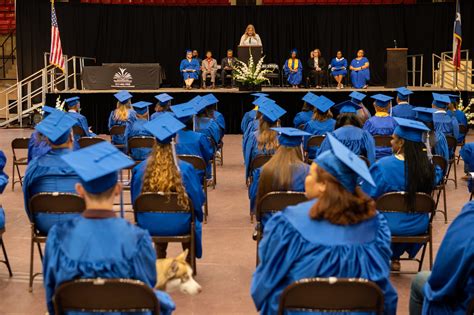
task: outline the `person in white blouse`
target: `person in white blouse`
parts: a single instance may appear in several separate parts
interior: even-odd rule
[[[254,26],[251,24],[249,24],[246,29],[245,33],[242,35],[239,46],[262,46],[262,44],[261,40],[259,36],[256,32]]]

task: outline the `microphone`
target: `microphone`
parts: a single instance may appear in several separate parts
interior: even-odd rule
[[[394,44],[394,48],[397,48],[397,41],[395,40],[393,40]]]

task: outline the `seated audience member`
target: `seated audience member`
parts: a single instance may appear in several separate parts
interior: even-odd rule
[[[162,93],[155,96],[155,99],[157,99],[157,102],[155,106],[155,112],[151,115],[150,120],[153,120],[164,113],[169,112],[170,110],[171,102],[174,98],[166,93]]]
[[[362,129],[362,125],[357,116],[357,112],[361,107],[351,101],[346,101],[335,106],[335,110],[339,110],[334,131],[329,133],[342,143],[357,155],[361,155],[367,158],[371,165],[375,162],[375,143],[373,137],[367,131]],[[327,137],[322,143],[318,155],[330,149],[330,144]]]
[[[474,144],[472,141],[471,143],[467,143],[463,145],[460,151],[460,155],[462,158],[464,162],[464,172],[467,176],[463,178],[467,178],[468,182],[468,190],[469,192],[473,192],[474,185],[474,180],[472,176],[467,175],[469,174],[474,172]]]
[[[429,128],[420,122],[395,117],[398,125],[394,130],[392,144],[393,155],[382,158],[369,168],[373,178],[378,179],[375,187],[365,182],[362,186],[363,190],[375,200],[384,194],[389,192],[406,191],[405,203],[409,209],[414,209],[416,193],[421,192],[431,195],[433,188],[443,178],[443,172],[437,165],[436,172],[426,152],[425,139]],[[424,233],[428,230],[429,214],[399,213],[382,212],[386,218],[392,234],[398,236],[416,236]],[[392,270],[400,272],[400,256],[407,252],[410,258],[414,258],[421,247],[421,244],[405,243],[392,244]]]
[[[202,208],[205,198],[200,181],[192,165],[186,162],[177,159],[174,152],[172,141],[178,131],[183,129],[185,125],[173,117],[169,112],[144,125],[146,129],[155,136],[156,140],[152,153],[148,158],[133,169],[131,188],[132,201],[134,202],[141,193],[152,192],[161,192],[165,193],[174,192],[178,194],[178,204],[184,209],[193,208],[196,218],[195,226],[196,238],[195,243],[196,255],[199,259],[202,255],[202,223],[203,215]],[[141,227],[147,229],[151,235],[178,235],[189,233],[190,214],[137,213],[137,224]],[[158,258],[166,258],[167,243],[157,246]]]
[[[213,98],[197,96],[190,101],[190,103],[194,104],[197,113],[194,120],[194,130],[197,132],[202,133],[214,141],[214,145],[217,145],[221,140],[222,133],[220,127],[214,119],[214,113],[211,108],[214,103],[215,105]]]
[[[442,133],[446,136],[448,135],[452,136],[457,139],[459,138],[459,125],[456,118],[448,115],[446,110],[451,101],[448,96],[436,93],[432,93],[433,95],[433,101],[432,108],[437,111],[433,114],[433,120],[434,130]],[[450,150],[450,157],[454,156],[454,150]]]
[[[207,105],[206,109],[208,113],[208,116],[212,118],[217,124],[219,126],[220,132],[220,138],[221,142],[224,136],[226,127],[225,120],[224,116],[218,111],[217,110],[217,104],[219,101],[214,95],[210,93],[211,94],[204,95],[203,98],[209,105]]]
[[[391,136],[396,126],[396,123],[394,118],[390,116],[391,106],[391,102],[392,98],[388,96],[381,94],[377,94],[371,97],[371,98],[375,100],[373,104],[376,112],[375,115],[366,121],[363,127],[363,129],[370,133],[373,136],[378,135],[387,136]],[[376,159],[380,159],[382,157],[391,155],[392,151],[390,147],[376,147]]]
[[[202,71],[202,88],[205,89],[206,87],[206,79],[208,74],[210,75],[211,85],[211,89],[215,89],[216,85],[215,85],[217,69],[217,61],[212,56],[212,52],[207,50],[206,54],[206,58],[202,61],[201,67]]]
[[[390,271],[389,261],[392,253],[390,248],[391,238],[390,231],[386,220],[382,214],[377,213],[374,201],[357,186],[361,177],[375,186],[374,182],[365,163],[342,144],[329,134],[330,149],[320,155],[312,165],[305,182],[305,191],[309,201],[288,207],[272,216],[265,225],[263,237],[258,249],[260,262],[253,276],[251,287],[251,295],[260,314],[277,314],[281,292],[289,285],[300,279],[318,277],[362,278],[374,281],[384,294],[384,314],[395,315],[397,306],[397,293],[389,281]],[[291,312],[290,314],[298,314],[301,312]]]
[[[310,92],[306,93],[302,99],[304,101],[302,109],[299,113],[296,114],[294,120],[293,118],[293,123],[295,128],[300,128],[309,121],[310,121],[313,115],[313,106],[311,106],[308,102],[308,100],[313,99],[318,97],[314,94]]]
[[[287,78],[287,82],[294,88],[298,88],[298,87],[302,80],[303,70],[303,66],[300,59],[297,58],[297,51],[296,49],[292,49],[290,53],[290,58],[286,60],[286,61],[283,68],[284,73]]]
[[[42,136],[36,129],[31,135],[28,144],[28,148],[27,159],[28,163],[35,158],[39,157],[47,153],[51,150],[51,146],[49,144],[46,137]],[[55,109],[52,107],[45,105],[41,108],[43,120]]]
[[[321,53],[319,49],[314,49],[311,57],[308,61],[307,63],[309,70],[309,74],[311,81],[312,85],[313,85],[318,89],[322,88],[322,87],[324,80],[326,68],[327,67],[325,59],[321,56]]]
[[[414,93],[410,90],[404,87],[400,87],[396,89],[397,93],[397,96],[396,100],[397,104],[396,106],[392,108],[392,116],[395,117],[407,119],[412,119],[412,120],[416,119],[416,114],[413,110],[414,106],[410,105],[409,103],[410,99],[409,98],[411,94],[413,94]]]
[[[256,115],[258,107],[257,106],[257,105],[253,107],[253,109],[245,113],[242,119],[241,124],[241,129],[242,133],[245,133],[249,124],[253,121],[255,120]],[[263,93],[253,93],[252,96],[254,96],[254,100],[251,104],[255,105],[254,102],[258,99],[262,97],[267,97],[270,95]]]
[[[252,24],[249,24],[246,28],[245,32],[242,36],[240,41],[239,46],[262,46],[262,42],[258,34],[256,33],[255,28]]]
[[[194,49],[193,51],[192,49],[192,59],[195,59],[198,63],[200,66],[202,62],[202,60],[199,56],[199,54],[198,50]]]
[[[370,71],[369,67],[370,65],[368,59],[364,55],[364,50],[360,49],[357,53],[357,58],[353,59],[350,65],[351,74],[351,81],[354,88],[361,89],[359,88],[366,89],[367,87],[367,83],[370,79]]]
[[[152,135],[143,127],[148,121],[149,116],[148,107],[153,103],[140,101],[141,102],[133,103],[132,105],[136,113],[136,120],[127,125],[125,132],[125,138],[127,142],[127,149],[128,147],[128,142],[131,138],[136,137],[146,136],[151,137]],[[146,159],[151,151],[151,148],[134,148],[127,151],[135,161],[142,161]]]
[[[448,115],[454,116],[456,119],[459,125],[468,126],[468,122],[466,114],[461,110],[457,109],[460,101],[460,96],[455,94],[451,94],[447,96],[450,98],[451,102],[449,105]],[[458,138],[458,142],[461,143],[465,140],[465,135],[460,133]]]
[[[226,57],[221,60],[221,75],[222,87],[232,87],[233,80],[232,77],[230,81],[231,85],[226,85],[226,78],[227,74],[232,76],[234,68],[237,63],[237,59],[233,56],[233,52],[230,48],[229,50],[228,48]]]
[[[330,68],[331,74],[337,83],[337,89],[340,89],[344,87],[343,83],[342,82],[343,78],[347,75],[347,68],[348,64],[346,59],[342,56],[342,51],[338,50],[336,54],[336,57],[331,60],[329,68]]]
[[[69,165],[65,163],[61,157],[71,152],[73,147],[72,127],[77,123],[71,116],[61,111],[53,109],[52,113],[38,124],[35,129],[46,138],[51,149],[48,153],[34,159],[28,164],[25,175],[23,185],[24,203],[25,209],[30,220],[34,220],[29,208],[29,201],[35,194],[46,192],[52,192],[75,193],[75,184],[80,180],[76,173]],[[36,228],[43,234],[47,234],[51,227],[56,223],[68,220],[78,215],[76,214],[54,214],[40,213],[35,215]]]
[[[7,162],[6,156],[2,150],[0,150],[0,196],[4,191],[7,185],[8,185],[9,177],[4,171],[4,168]],[[5,213],[3,208],[1,204],[0,205],[0,230],[5,229],[6,220],[5,219]]]
[[[86,117],[80,114],[80,99],[77,95],[76,97],[72,97],[65,100],[68,110],[67,114],[72,118],[76,120],[75,126],[79,126],[83,130],[84,136],[88,137],[92,137],[97,136],[91,132],[88,122]],[[79,149],[78,141],[80,137],[79,135],[74,135],[74,148]]]
[[[186,58],[181,61],[180,66],[180,71],[183,77],[183,78],[185,85],[185,89],[189,89],[188,90],[192,89],[192,85],[194,81],[195,80],[199,78],[200,67],[201,63],[195,58],[193,58],[193,53],[191,50],[187,50],[186,53]]]
[[[120,91],[114,95],[117,101],[116,109],[111,112],[109,117],[108,126],[109,130],[114,126],[126,126],[136,120],[136,114],[134,110],[130,108],[131,101],[132,95],[127,91]],[[120,135],[112,135],[111,140],[112,144],[117,144],[122,145],[126,144],[126,139],[124,134]]]
[[[474,275],[473,271],[474,261],[474,248],[472,245],[474,241],[474,231],[472,227],[474,224],[474,201],[469,201],[463,208],[460,213],[454,220],[449,227],[440,246],[431,272],[427,271],[420,272],[413,280],[411,287],[409,309],[411,315],[416,315],[425,314],[429,315],[448,314],[467,314],[467,309],[474,296]]]
[[[63,162],[68,164],[80,177],[80,182],[76,184],[77,193],[85,200],[86,210],[79,216],[71,220],[55,225],[50,231],[46,244],[43,272],[47,306],[49,314],[54,314],[53,297],[56,290],[62,283],[78,279],[109,278],[127,278],[141,281],[151,288],[154,288],[157,280],[156,263],[156,256],[149,233],[141,229],[122,218],[117,218],[113,210],[114,200],[121,192],[122,187],[118,180],[118,171],[126,167],[133,165],[133,161],[108,142],[102,142],[97,144],[63,156]],[[175,304],[166,292],[155,291],[160,305],[160,313],[169,314],[175,309]]]
[[[350,97],[352,102],[360,106],[362,108],[357,111],[357,115],[363,125],[366,121],[372,117],[371,113],[369,111],[363,103],[364,98],[365,99],[366,95],[362,93],[355,91],[354,91],[349,94],[349,98]]]

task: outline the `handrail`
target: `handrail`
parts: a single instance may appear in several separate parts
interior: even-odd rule
[[[461,51],[461,61],[460,66],[457,70],[453,64],[453,55],[452,51],[441,52],[441,54],[439,55],[432,53],[432,71],[433,85],[438,85],[445,88],[445,83],[452,88],[458,89],[460,83],[461,89],[469,90],[473,76],[472,64],[469,68],[469,50],[466,49]],[[445,75],[451,72],[451,75],[447,76]]]

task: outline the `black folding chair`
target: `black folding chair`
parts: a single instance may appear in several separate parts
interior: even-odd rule
[[[5,231],[5,228],[1,229],[0,230],[0,246],[2,249],[3,254],[4,256],[4,260],[0,260],[0,263],[4,263],[8,270],[10,278],[11,277],[13,276],[11,266],[8,257],[3,239],[3,235]]]
[[[308,139],[307,146],[306,144],[307,149],[304,153],[304,158],[306,163],[310,164],[314,161],[310,159],[309,158],[309,149],[313,147],[320,147],[325,138],[325,135],[314,135],[316,136],[312,136]]]
[[[110,130],[109,129],[109,133],[111,137],[116,136],[122,136],[125,134],[126,126],[124,125],[115,125],[117,126],[112,126]],[[123,149],[125,148],[125,144],[113,144],[119,149]]]
[[[94,145],[101,142],[106,141],[105,139],[98,137],[81,137],[78,141],[80,148],[83,148]]]
[[[448,208],[447,208],[446,185],[447,179],[448,161],[444,157],[437,155],[432,155],[432,162],[434,166],[439,166],[443,173],[443,177],[440,183],[437,183],[432,194],[434,198],[436,193],[435,209],[438,209],[440,197],[443,196],[443,210],[437,210],[435,211],[443,213],[445,224],[447,224],[447,212]]]
[[[455,189],[457,189],[457,174],[455,162],[456,158],[457,140],[456,138],[450,135],[446,135],[447,144],[448,146],[449,152],[453,152],[453,154],[450,158],[448,162],[448,168],[446,176],[447,180],[449,180],[453,181],[455,185]],[[450,179],[449,176],[451,172],[452,168],[454,172],[454,179]]]
[[[28,148],[28,144],[31,138],[23,137],[25,138],[16,138],[12,140],[11,145],[13,157],[12,168],[12,191],[14,191],[14,186],[18,181],[22,187],[22,183],[23,177],[20,171],[20,166],[25,166],[28,164],[27,160],[27,156],[21,157],[17,156],[17,150],[23,150],[27,152]],[[17,172],[19,180],[15,179],[15,171]]]
[[[261,167],[267,163],[272,157],[274,155],[263,154],[259,154],[261,155],[257,155],[251,162],[249,168],[249,176],[247,179],[247,187],[249,187],[253,180],[253,176],[252,175],[253,171]]]

